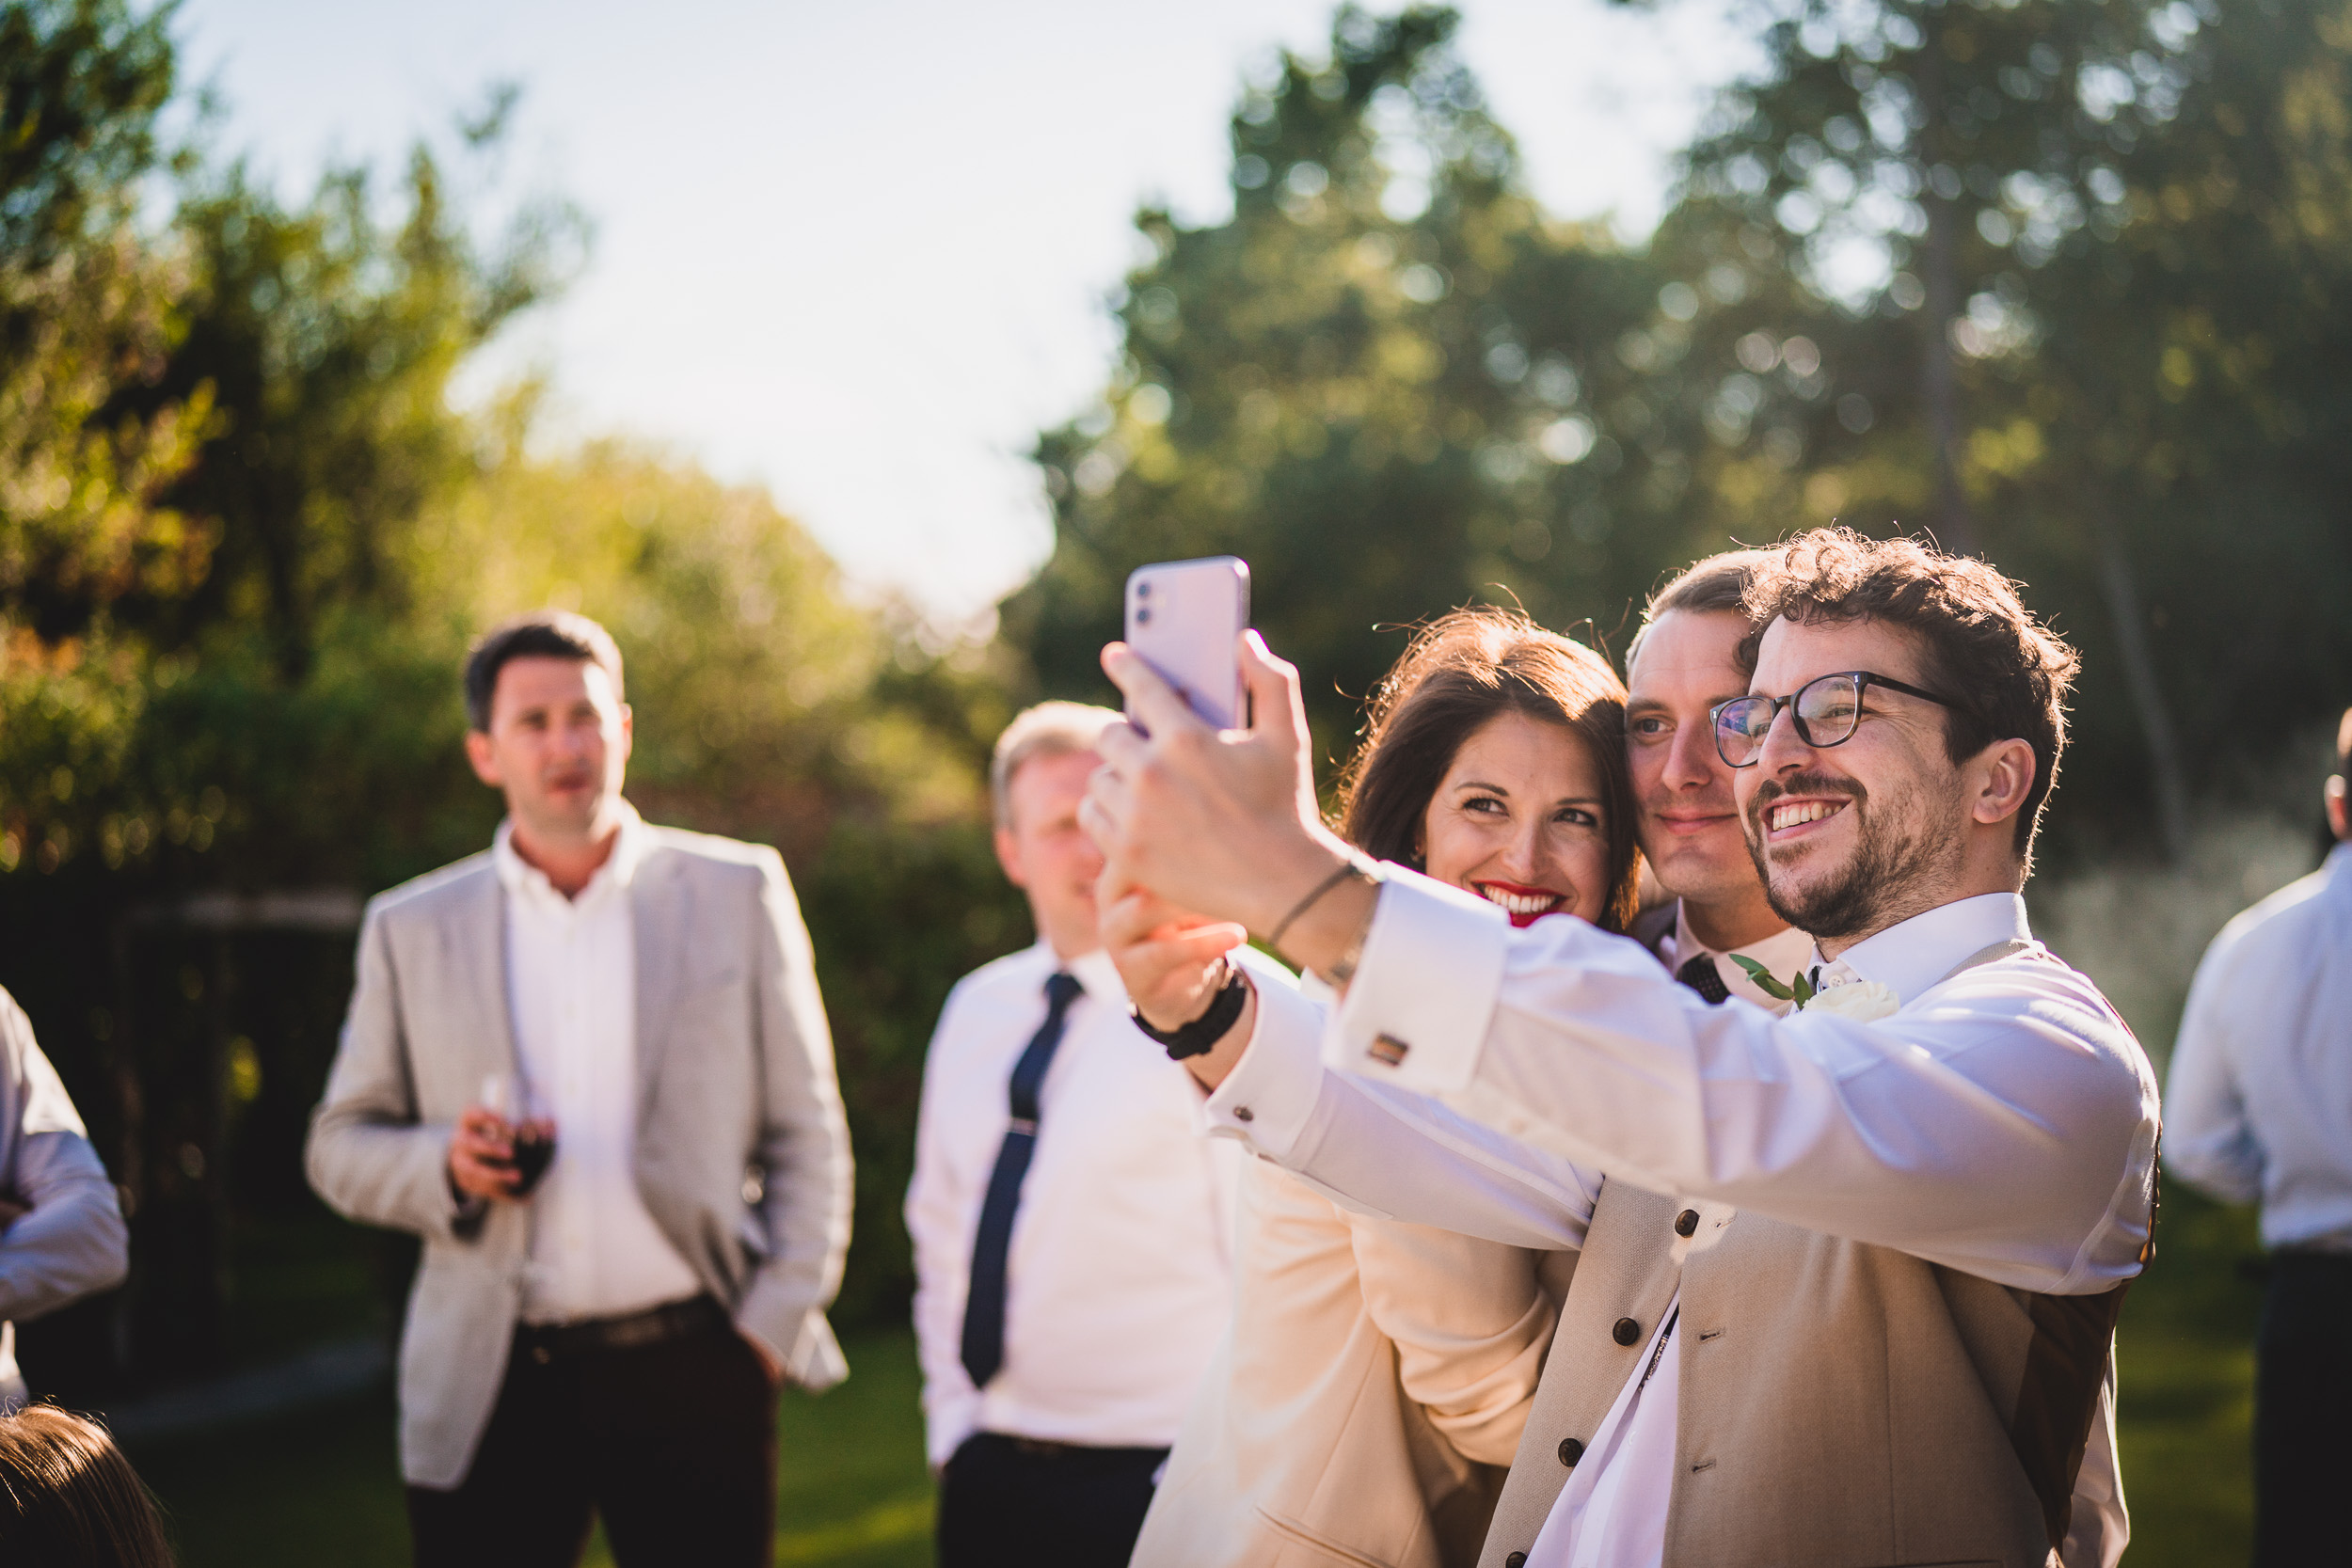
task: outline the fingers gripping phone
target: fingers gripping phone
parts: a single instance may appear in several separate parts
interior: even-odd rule
[[[1238,661],[1237,641],[1249,621],[1249,571],[1246,562],[1232,555],[1139,566],[1126,580],[1125,640],[1176,690],[1203,721],[1219,729],[1242,728],[1248,722],[1246,690]]]

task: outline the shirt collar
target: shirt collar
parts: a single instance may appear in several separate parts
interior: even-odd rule
[[[1967,897],[1930,910],[1880,932],[1846,951],[1839,960],[1862,980],[1886,984],[1905,1006],[1947,976],[1955,966],[1988,947],[2008,940],[2031,941],[2024,898],[2015,893],[1997,893]],[[1813,961],[1825,963],[1817,951]]]
[[[1753,959],[1784,983],[1818,961],[1811,937],[1793,928],[1786,927],[1771,936],[1723,953],[1723,957],[1741,957]],[[1785,1010],[1788,1005],[1765,993],[1739,965],[1717,962],[1717,971],[1733,995],[1777,1012]],[[1677,899],[1675,944],[1676,969],[1696,955],[1716,953],[1694,936],[1687,921],[1687,904]]]
[[[2352,899],[2352,842],[2339,842],[2328,853],[2322,863],[2322,869],[2328,879],[2328,885],[2329,893],[2341,898]]]
[[[1122,1014],[1128,1010],[1130,1002],[1120,975],[1106,950],[1099,948],[1064,962],[1055,955],[1049,944],[1041,942],[1045,948],[1049,961],[1072,974],[1078,980],[1089,997],[1110,1006]]]
[[[564,897],[541,870],[531,864],[512,847],[512,818],[501,821],[494,836],[492,858],[498,875],[510,895],[553,900],[557,904],[580,906],[600,899],[608,888],[626,892],[630,886],[646,852],[648,835],[643,818],[628,801],[619,801],[620,828],[612,850],[576,899]]]

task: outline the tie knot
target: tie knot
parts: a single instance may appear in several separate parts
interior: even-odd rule
[[[1677,980],[1696,992],[1711,1005],[1719,1005],[1728,1000],[1730,993],[1711,954],[1701,951],[1684,962],[1676,973]]]
[[[1057,972],[1048,978],[1045,989],[1050,1009],[1058,1017],[1083,990],[1081,982],[1073,975],[1065,972]]]

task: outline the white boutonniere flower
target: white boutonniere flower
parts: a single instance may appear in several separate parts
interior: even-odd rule
[[[1884,983],[1860,980],[1821,990],[1818,985],[1819,970],[1796,974],[1789,982],[1777,981],[1761,962],[1736,954],[1730,955],[1760,990],[1772,997],[1792,1002],[1794,1009],[1866,1022],[1890,1016],[1900,1008],[1899,997]]]

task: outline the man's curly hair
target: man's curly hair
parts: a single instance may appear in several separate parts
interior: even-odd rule
[[[2042,809],[2056,781],[2066,735],[2065,703],[2079,667],[2079,655],[2026,609],[2015,582],[1981,560],[1948,554],[1914,538],[1875,540],[1845,528],[1820,528],[1793,536],[1756,568],[1745,594],[1745,607],[1756,627],[1748,654],[1775,618],[1799,624],[1872,620],[1905,628],[1924,645],[1925,685],[1956,705],[1945,711],[1948,756],[1956,764],[1999,740],[2022,738],[2033,749],[2037,772],[2016,821],[2016,847],[2028,861]]]

